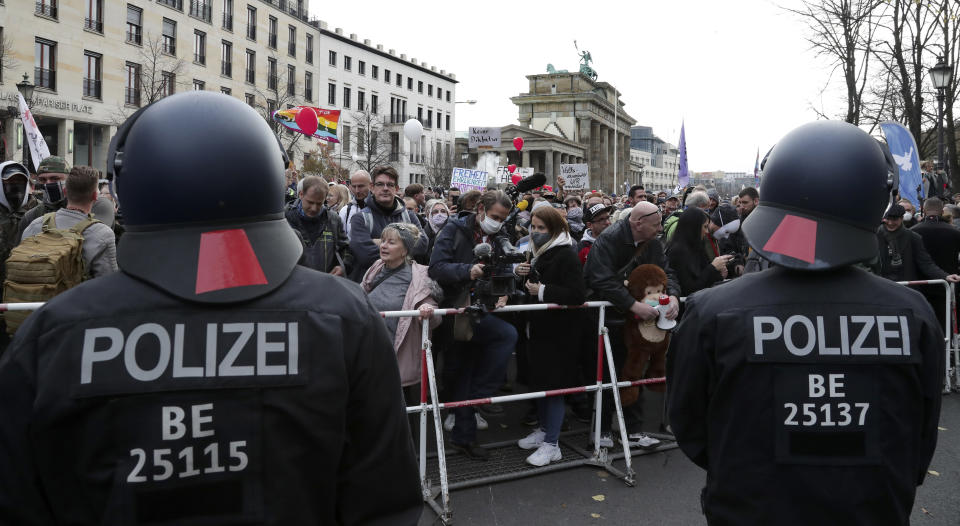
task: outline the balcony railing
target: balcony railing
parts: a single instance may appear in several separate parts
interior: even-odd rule
[[[312,96],[312,89],[308,88],[306,88],[304,92],[304,99],[309,102],[312,102],[313,97]]]
[[[206,61],[205,54],[199,53],[194,53],[194,62],[201,65],[205,65]]]
[[[85,23],[84,28],[88,30],[94,31],[98,33],[103,33],[103,22],[98,19],[85,18]]]
[[[135,29],[128,29],[126,32],[126,42],[131,43],[138,45],[142,45],[142,35],[141,30],[139,27]]]
[[[275,34],[270,34],[268,40],[268,46],[274,49],[276,49],[277,45],[277,35]]]
[[[164,40],[162,46],[162,52],[171,55],[176,55],[176,43],[175,39],[171,38],[164,37]]]
[[[157,0],[157,3],[161,4],[166,5],[175,9],[182,11],[183,7],[182,0]]]
[[[52,90],[56,90],[56,71],[51,69],[35,68],[35,77],[34,82],[36,86]]]
[[[296,55],[296,43],[294,42],[289,42],[288,45],[288,54],[293,57],[297,56]]]
[[[246,37],[252,40],[256,40],[256,26],[249,23],[246,27]]]
[[[433,127],[432,124],[432,120],[428,120],[430,119],[423,121],[422,122],[423,128],[425,129],[429,129]]]
[[[101,81],[96,79],[83,78],[83,97],[90,97],[100,99],[101,97]]]
[[[313,62],[313,52],[311,48],[308,48],[306,52],[306,62],[312,64]]]
[[[395,151],[393,151],[389,153],[389,161],[392,162],[398,162],[399,160],[399,153]]]
[[[223,18],[222,25],[223,29],[233,31],[233,16],[229,14],[223,14],[222,17]]]
[[[393,113],[395,114],[384,115],[384,124],[402,124],[413,117],[409,116],[405,116],[398,113]]]
[[[222,62],[221,65],[221,74],[227,77],[231,77],[232,75],[232,63],[230,62]]]
[[[278,83],[278,79],[277,75],[268,75],[267,80],[267,85],[268,89],[273,90],[277,90]]]
[[[251,69],[246,69],[245,74],[245,81],[252,84],[255,83],[255,70]]]
[[[125,87],[125,104],[130,105],[136,106],[140,106],[140,92],[139,88],[135,88]]]
[[[289,83],[288,82],[286,91],[289,96],[295,96],[295,84],[291,83]]]
[[[57,5],[55,0],[48,0],[46,1],[39,1],[35,3],[36,10],[36,14],[50,17],[56,19],[58,16],[58,12]]]
[[[190,9],[189,13],[190,15],[210,23],[212,18],[211,13],[211,6],[209,2],[206,1],[190,0]]]

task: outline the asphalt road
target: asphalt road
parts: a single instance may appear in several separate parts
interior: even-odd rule
[[[455,491],[451,495],[453,523],[459,526],[504,526],[619,524],[642,525],[702,525],[706,523],[700,512],[698,495],[705,479],[704,472],[688,460],[678,448],[634,458],[634,468],[637,474],[637,487],[629,487],[599,468],[582,466],[552,473]],[[915,526],[955,526],[960,524],[960,393],[944,396],[937,450],[929,470],[938,474],[928,474],[925,483],[919,488],[911,520]],[[522,436],[526,429],[517,423],[523,408],[514,403],[507,415],[491,421],[491,430],[501,439],[503,435]],[[431,509],[425,506],[420,526],[440,524]],[[646,400],[647,415],[659,401],[655,396]]]

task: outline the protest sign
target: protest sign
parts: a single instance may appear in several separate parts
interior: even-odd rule
[[[534,174],[534,169],[531,167],[527,168],[517,167],[513,174],[510,173],[507,166],[498,166],[496,174],[496,183],[510,183],[511,179],[511,175],[519,175],[524,178]]]
[[[486,148],[499,147],[501,144],[501,129],[498,127],[469,127],[469,137],[468,148]]]
[[[480,170],[472,170],[464,168],[452,168],[451,186],[459,188],[463,191],[476,190],[484,191],[486,187],[488,178],[488,172]]]
[[[589,188],[588,164],[583,163],[579,164],[560,164],[560,175],[565,179],[564,189],[577,190],[583,190]]]

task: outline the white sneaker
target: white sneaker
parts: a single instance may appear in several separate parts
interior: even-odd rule
[[[455,425],[455,416],[453,413],[449,413],[445,419],[443,424],[443,428],[448,432],[452,431]],[[476,416],[477,428],[479,430],[487,430],[489,427],[488,422],[478,413],[474,416]]]
[[[612,437],[609,433],[605,434],[602,434],[599,441],[599,446],[602,448],[613,448],[614,444]],[[591,446],[594,445],[594,434],[591,433],[590,438],[590,442]]]
[[[536,451],[526,458],[526,462],[532,465],[540,467],[545,466],[551,462],[557,461],[561,460],[562,456],[561,451],[558,445],[546,443],[542,443]]]
[[[545,434],[543,430],[538,428],[532,432],[526,437],[519,440],[517,444],[521,449],[528,450],[540,447],[544,444]]]
[[[662,442],[659,440],[649,436],[644,433],[635,433],[628,436],[630,447],[638,447],[642,449],[654,449]]]

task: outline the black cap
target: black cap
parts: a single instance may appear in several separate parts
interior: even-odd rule
[[[884,215],[884,218],[902,218],[906,212],[905,208],[899,204],[894,204],[888,208]]]
[[[897,168],[882,146],[866,133],[853,125],[836,121],[820,121],[804,125],[790,132],[772,149],[765,160],[760,193],[763,197],[758,206],[744,221],[742,228],[751,247],[768,260],[785,267],[804,270],[824,270],[867,260],[876,255],[877,245],[875,232],[889,199],[890,189],[896,186]]]
[[[595,216],[605,212],[610,213],[615,208],[611,205],[606,205],[602,203],[597,203],[584,210],[583,215],[584,222],[592,222]]]
[[[257,112],[234,97],[205,91],[191,91],[164,98],[137,112],[120,127],[108,153],[108,164],[124,214],[126,231],[118,247],[118,261],[122,270],[183,299],[207,303],[222,303],[248,300],[272,291],[288,278],[302,252],[302,245],[283,217],[285,188],[284,155],[275,134]]]

